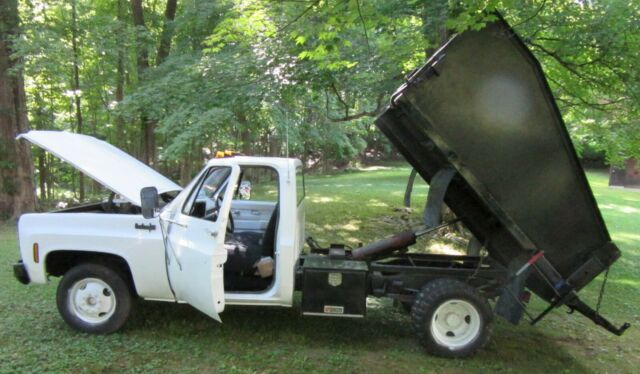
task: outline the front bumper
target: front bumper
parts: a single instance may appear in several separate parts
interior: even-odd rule
[[[14,275],[19,282],[26,285],[30,283],[30,279],[28,273],[24,264],[22,260],[17,261],[13,266]]]

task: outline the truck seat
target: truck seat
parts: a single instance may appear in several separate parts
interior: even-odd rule
[[[255,271],[254,266],[262,257],[274,257],[275,240],[278,214],[278,203],[276,205],[264,233],[254,232],[246,232],[228,233],[225,242],[225,248],[228,253],[227,261],[224,266],[226,272],[244,273],[246,275],[253,275]]]

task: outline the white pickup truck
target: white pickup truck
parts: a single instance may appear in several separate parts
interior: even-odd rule
[[[88,136],[62,132],[32,131],[20,136],[45,149],[106,186],[114,193],[108,201],[46,213],[23,215],[19,221],[19,237],[25,278],[34,283],[46,283],[47,275],[64,276],[59,288],[58,303],[61,314],[70,325],[81,330],[97,332],[110,332],[119,328],[127,319],[132,294],[150,300],[187,302],[217,320],[227,304],[291,306],[294,288],[294,271],[304,240],[304,187],[300,160],[277,158],[236,157],[212,159],[186,188],[182,188],[129,155],[104,142]],[[141,188],[154,186],[163,205],[159,215],[147,218],[141,216]],[[237,193],[241,180],[251,182],[253,199],[245,200]],[[225,269],[229,279],[223,283]]]
[[[122,327],[129,315],[134,297],[160,301],[188,303],[216,320],[227,304],[292,307],[294,291],[302,291],[302,314],[308,315],[358,318],[365,315],[367,296],[391,296],[410,309],[417,295],[415,290],[425,286],[424,299],[414,314],[446,315],[449,323],[434,331],[425,326],[421,330],[433,332],[425,345],[434,347],[431,352],[445,356],[470,355],[487,341],[492,313],[486,299],[497,291],[495,280],[505,278],[504,270],[490,260],[482,264],[478,257],[416,254],[393,254],[415,243],[416,237],[434,230],[425,226],[355,250],[339,244],[324,249],[309,241],[313,254],[301,255],[304,244],[305,190],[301,160],[281,158],[233,156],[211,159],[186,187],[182,188],[134,158],[105,142],[86,135],[49,131],[31,131],[19,137],[45,149],[114,191],[106,201],[46,213],[24,214],[18,222],[21,261],[14,265],[15,276],[23,283],[47,283],[49,276],[62,276],[57,293],[57,306],[62,317],[72,328],[89,333],[111,333]],[[478,278],[468,286],[461,281],[475,273]],[[482,294],[474,289],[477,284],[484,285]],[[447,271],[456,263],[455,272]]]
[[[301,254],[305,240],[304,180],[299,159],[235,156],[212,159],[184,189],[132,157],[106,143],[87,136],[60,132],[33,131],[19,136],[51,152],[114,191],[106,201],[55,212],[23,215],[18,223],[21,261],[14,265],[15,276],[23,283],[46,283],[49,276],[62,276],[57,293],[58,309],[67,323],[78,330],[97,333],[114,332],[126,322],[134,295],[150,300],[188,303],[218,321],[226,304],[292,306],[294,291],[302,291],[301,314],[337,317],[364,317],[367,297],[390,297],[410,311],[413,328],[421,344],[432,354],[450,357],[470,356],[487,342],[494,312],[515,324],[527,317],[533,325],[559,306],[575,310],[616,335],[622,335],[630,324],[614,325],[580,299],[577,293],[612,265],[622,255],[608,233],[539,63],[509,25],[499,17],[480,30],[468,31],[452,38],[399,88],[375,124],[430,186],[421,227],[354,249],[341,244],[322,248],[309,239],[310,253]],[[488,255],[447,256],[407,251],[417,238],[459,221],[465,226]],[[536,317],[525,311],[531,292],[550,305]],[[442,224],[440,210],[445,201],[458,218]],[[487,299],[497,300],[493,312]]]

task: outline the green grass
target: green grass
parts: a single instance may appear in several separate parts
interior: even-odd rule
[[[122,332],[107,336],[93,336],[74,332],[63,323],[55,307],[56,279],[47,286],[21,285],[13,279],[10,266],[18,257],[14,224],[0,227],[0,372],[83,371],[122,371],[139,372],[159,370],[197,372],[207,371],[226,372],[441,372],[449,373],[476,372],[636,372],[640,364],[640,311],[640,271],[635,265],[640,259],[640,193],[607,188],[605,174],[589,173],[589,178],[612,236],[622,250],[623,256],[612,269],[602,312],[617,323],[628,321],[635,325],[622,337],[615,337],[578,315],[568,315],[558,309],[535,328],[525,324],[515,327],[497,319],[491,344],[472,359],[450,360],[431,357],[423,353],[411,334],[408,317],[386,300],[371,299],[367,318],[359,320],[301,317],[297,309],[229,307],[222,316],[224,323],[219,324],[186,305],[139,302],[134,314]],[[388,235],[419,219],[418,213],[409,214],[393,210],[401,205],[408,167],[392,168],[307,177],[307,227],[309,232],[324,242],[365,242]],[[594,304],[601,281],[597,280],[581,293],[587,301]],[[426,195],[426,186],[416,186],[415,207],[419,208]],[[532,311],[540,311],[544,305],[534,301]]]

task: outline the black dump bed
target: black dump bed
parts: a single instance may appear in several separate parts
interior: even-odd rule
[[[433,55],[425,65],[410,76],[394,95],[391,104],[375,123],[428,183],[440,168],[453,167],[458,171],[448,188],[445,201],[495,259],[505,265],[518,258],[529,258],[535,250],[543,250],[546,258],[577,292],[618,258],[621,254],[610,238],[539,62],[504,20],[499,19],[478,31],[468,31],[455,36]],[[549,302],[555,296],[539,276],[531,276],[526,285]]]

